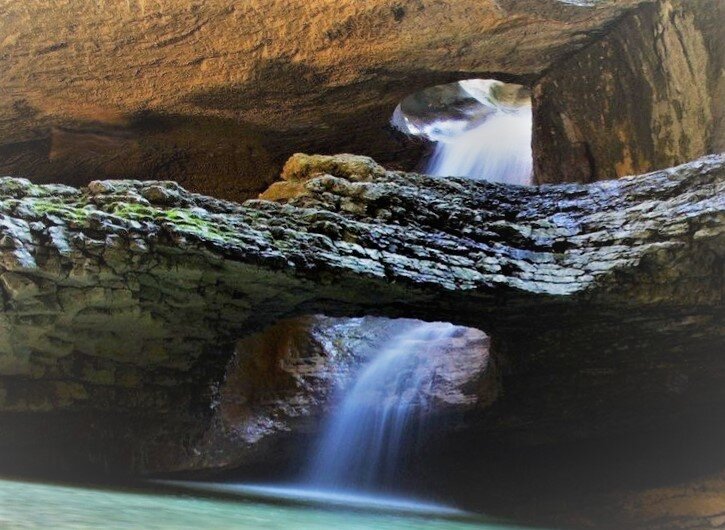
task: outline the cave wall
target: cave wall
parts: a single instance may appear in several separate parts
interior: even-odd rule
[[[535,180],[539,183],[566,182],[587,182],[616,178],[677,165],[706,154],[725,150],[725,125],[723,121],[725,36],[716,21],[725,19],[725,4],[717,0],[664,0],[654,4],[646,4],[625,18],[599,40],[552,67],[533,86],[534,121],[533,144],[535,163]]]
[[[389,168],[412,169],[425,149],[391,133],[388,122],[396,105],[409,94],[433,85],[474,77],[497,77],[508,82],[536,83],[534,144],[539,182],[600,180],[670,166],[725,148],[722,102],[725,85],[722,74],[723,40],[717,21],[723,17],[723,5],[716,0],[602,1],[586,8],[557,0],[437,3],[429,0],[278,3],[262,0],[231,6],[222,0],[114,3],[89,5],[81,0],[67,0],[50,6],[13,0],[0,5],[0,69],[2,73],[0,107],[0,173],[31,178],[35,182],[62,182],[77,186],[98,178],[174,179],[192,191],[235,200],[254,197],[276,179],[285,160],[297,151],[328,153],[350,152],[371,155]]]
[[[231,3],[227,0],[94,2],[69,0],[48,3],[8,0],[0,5],[0,174],[28,177],[37,183],[60,182],[76,186],[104,178],[172,179],[193,191],[234,200],[254,197],[276,178],[285,160],[295,152],[339,153],[348,152],[370,155],[390,167],[413,167],[421,150],[388,133],[387,124],[396,105],[408,94],[429,86],[498,71],[519,80],[531,80],[563,56],[584,45],[640,0],[602,0],[593,7],[581,7],[557,0],[524,3],[517,0],[461,0],[446,3],[435,0],[252,0]]]

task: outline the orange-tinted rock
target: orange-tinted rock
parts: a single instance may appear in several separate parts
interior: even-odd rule
[[[396,105],[407,95],[431,85],[498,71],[521,80],[531,80],[564,56],[581,47],[638,0],[603,0],[594,7],[578,7],[560,1],[466,0],[444,3],[427,0],[311,0],[229,2],[225,0],[96,2],[69,0],[49,3],[12,0],[0,6],[0,91],[0,174],[31,177],[37,182],[64,182],[77,185],[104,178],[172,179],[194,191],[237,200],[254,196],[275,180],[284,161],[295,151],[327,153],[349,152],[370,155],[390,167],[411,168],[421,151],[387,132],[388,121]]]
[[[626,17],[597,42],[552,67],[534,86],[534,137],[535,177],[538,183],[571,182],[587,182],[617,178],[677,165],[710,153],[725,151],[725,127],[723,105],[725,89],[722,72],[725,65],[725,32],[713,21],[725,19],[725,4],[718,0],[662,0],[641,8],[634,14]]]

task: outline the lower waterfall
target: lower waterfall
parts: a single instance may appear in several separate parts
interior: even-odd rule
[[[379,490],[394,485],[398,471],[425,432],[428,403],[425,391],[431,384],[435,375],[426,361],[460,329],[449,323],[420,323],[401,332],[376,356],[365,366],[349,388],[343,390],[341,403],[328,420],[307,475],[307,483],[312,487],[330,490]]]
[[[454,507],[398,495],[396,489],[402,469],[425,438],[431,403],[430,392],[436,379],[438,363],[434,362],[437,356],[446,354],[446,348],[466,329],[447,323],[404,323],[380,350],[361,366],[349,382],[338,390],[338,404],[332,411],[310,456],[310,463],[305,473],[296,482],[284,484],[214,483],[175,481],[156,481],[161,485],[214,493],[305,504],[335,505],[374,511],[407,512],[440,516],[458,516],[465,513]]]

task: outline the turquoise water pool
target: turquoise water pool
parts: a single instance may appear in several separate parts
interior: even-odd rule
[[[275,498],[274,493],[267,491],[262,496],[240,492],[234,498],[212,498],[191,489],[186,493],[180,490],[112,490],[12,480],[0,480],[0,528],[7,530],[34,529],[84,530],[89,529],[191,529],[330,530],[393,530],[414,529],[437,530],[524,530],[523,528],[484,521],[481,517],[443,509],[436,514],[435,505],[423,504],[429,508],[420,512],[406,509],[405,503],[400,507],[361,502],[348,508],[344,499],[328,503],[324,499],[310,500],[290,498],[291,493]]]

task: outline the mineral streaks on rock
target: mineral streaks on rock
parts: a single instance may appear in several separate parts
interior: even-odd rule
[[[570,370],[577,372],[566,384],[588,386],[591,377],[578,372],[583,363],[598,379],[624,351],[646,346],[664,356],[697,327],[693,348],[710,349],[721,305],[725,156],[712,156],[665,171],[593,185],[561,185],[527,188],[385,171],[370,159],[348,155],[333,157],[297,155],[287,164],[285,202],[254,200],[238,204],[189,193],[173,181],[95,181],[85,189],[34,185],[25,179],[0,179],[0,283],[4,308],[0,316],[0,411],[17,414],[102,411],[159,418],[181,417],[201,431],[215,398],[213,384],[219,382],[238,338],[290,315],[321,313],[336,316],[370,314],[450,321],[484,330],[491,335],[494,350],[506,357],[510,391],[531,384],[547,392],[547,373]],[[673,384],[653,378],[652,396],[670,392]],[[532,374],[530,366],[540,367],[535,382],[515,374]],[[555,404],[557,413],[569,413],[571,402]],[[688,374],[688,386],[709,373]],[[537,314],[538,328],[531,334],[530,314]],[[573,333],[568,347],[556,346],[568,342],[556,334]],[[163,459],[152,464],[163,469]]]
[[[713,21],[725,18],[725,7],[719,0],[661,0],[642,7],[623,19],[600,39],[552,67],[533,84],[534,128],[533,143],[536,179],[540,183],[569,182],[587,182],[610,179],[672,166],[712,153],[725,151],[725,124],[721,102],[725,96],[722,72],[725,61],[725,34]]]

